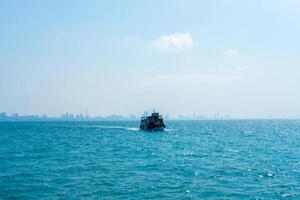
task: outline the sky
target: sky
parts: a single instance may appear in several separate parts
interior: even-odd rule
[[[214,0],[210,1],[190,0],[163,0],[155,1],[149,0],[111,1],[89,0],[85,1],[73,0],[29,0],[25,1],[9,0],[0,0],[0,112],[27,114],[44,114],[55,116],[68,112],[76,114],[88,111],[91,116],[115,114],[127,115],[131,113],[141,115],[143,111],[155,109],[164,114],[174,115],[183,114],[204,114],[223,113],[235,117],[300,116],[300,22],[300,0],[254,0],[250,1],[230,0]]]

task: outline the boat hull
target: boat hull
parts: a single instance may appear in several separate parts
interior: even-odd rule
[[[144,127],[140,127],[140,130],[147,131],[153,132],[152,131],[154,132],[159,131],[164,131],[165,127],[163,126],[159,127],[155,127],[151,128]]]

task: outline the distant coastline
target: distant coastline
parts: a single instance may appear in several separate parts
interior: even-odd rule
[[[139,118],[134,115],[130,115],[127,117],[120,115],[114,115],[114,114],[107,116],[99,116],[93,117],[86,115],[81,114],[75,115],[67,113],[65,114],[59,115],[61,116],[52,117],[45,115],[24,115],[16,114],[8,115],[7,116],[5,112],[1,112],[3,113],[0,113],[0,121],[106,121],[117,120],[121,121],[126,120],[133,120],[131,121],[139,120]]]
[[[11,121],[139,121],[141,117],[133,114],[130,114],[127,116],[112,114],[108,116],[90,116],[86,114],[85,115],[81,114],[73,115],[75,114],[66,113],[59,116],[35,115],[21,115],[17,113],[16,114],[8,115],[4,112],[0,112],[0,122]],[[172,116],[166,115],[164,116],[165,120],[175,120],[186,121],[209,120],[296,120],[300,119],[300,117],[296,116],[284,117],[275,117],[271,116],[254,118],[248,117],[232,117],[229,115],[224,114],[224,115],[219,114],[207,115],[198,115],[192,114],[194,115],[184,115]]]

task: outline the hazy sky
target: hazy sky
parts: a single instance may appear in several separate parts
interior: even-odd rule
[[[300,115],[300,0],[253,0],[249,1],[233,0],[191,1],[187,0],[149,1],[134,0],[126,1],[70,1],[53,0],[33,1],[1,0],[0,7],[0,110],[8,113],[57,115],[66,112],[77,114],[88,109],[90,115],[126,114],[133,113],[140,115],[143,111],[155,108],[165,114],[200,114],[225,113],[235,116],[259,117],[273,115],[277,116]]]

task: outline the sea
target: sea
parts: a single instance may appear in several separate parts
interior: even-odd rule
[[[201,121],[166,121],[167,130],[160,132],[145,132],[138,129],[139,121],[61,122],[0,122],[0,199],[112,199],[229,199],[235,200],[248,199],[252,200],[265,199],[300,199],[300,120],[203,120]]]

